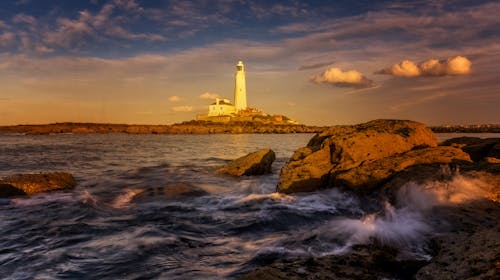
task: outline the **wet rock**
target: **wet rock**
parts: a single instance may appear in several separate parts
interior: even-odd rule
[[[170,183],[164,186],[156,187],[149,187],[145,189],[139,190],[135,190],[132,197],[131,202],[135,203],[149,201],[159,199],[180,199],[197,197],[206,195],[209,193],[204,190],[196,186],[187,183],[180,182],[176,183]]]
[[[349,170],[331,174],[331,186],[345,186],[357,190],[368,191],[379,185],[387,180],[392,176],[402,171],[411,166],[419,165],[440,164],[445,164],[464,161],[471,162],[469,155],[457,148],[451,147],[436,147],[432,148],[428,148],[412,150],[402,154],[398,154],[380,159],[364,161],[362,164]],[[422,176],[416,172],[408,173],[409,180],[414,181],[420,180]]]
[[[76,180],[71,174],[63,172],[54,172],[50,173],[30,174],[17,174],[10,176],[5,177],[0,181],[0,185],[5,185],[0,188],[7,190],[11,187],[3,187],[7,185],[17,189],[25,194],[30,195],[37,193],[42,192],[72,188],[76,186]]]
[[[426,213],[426,221],[434,226],[434,233],[427,242],[429,249],[425,252],[430,254],[430,259],[424,260],[403,254],[397,247],[375,243],[354,245],[351,251],[338,255],[334,255],[314,257],[307,256],[292,258],[275,259],[239,276],[239,279],[349,279],[431,279],[498,279],[498,257],[500,253],[500,238],[498,234],[500,227],[498,220],[500,213],[500,203],[482,199],[456,205],[446,205],[435,208]]]
[[[3,198],[15,196],[19,196],[26,195],[26,193],[20,189],[17,188],[9,184],[0,184],[0,198]]]
[[[454,146],[460,148],[465,152],[469,154],[472,160],[476,162],[481,160],[486,157],[495,158],[500,158],[500,138],[488,138],[484,139],[473,137],[459,137],[446,140],[440,145],[447,146]]]
[[[174,184],[170,184],[164,187],[164,195],[168,198],[190,197],[195,197],[207,195],[209,193],[204,190],[200,188],[190,184],[184,183],[178,183]]]
[[[331,181],[330,175],[357,167],[366,161],[375,160],[406,152],[419,147],[434,147],[438,145],[435,136],[424,124],[411,121],[399,120],[377,120],[366,123],[352,126],[341,126],[333,127],[313,137],[309,142],[307,146],[296,151],[289,162],[282,168],[277,191],[286,193],[306,191],[310,191],[329,186]]]
[[[217,172],[223,174],[229,174],[234,176],[253,175],[259,175],[269,173],[271,172],[271,166],[276,157],[274,151],[268,148],[266,148],[249,154],[232,161],[226,165],[218,169]]]
[[[498,256],[500,256],[500,225],[497,220],[500,215],[500,203],[489,200],[477,200],[463,204],[439,207],[433,211],[434,218],[447,222],[440,224],[446,227],[441,233],[435,236],[432,241],[435,245],[435,252],[430,263],[419,270],[414,279],[424,280],[447,279],[498,279]],[[438,227],[437,230],[443,230]]]
[[[285,279],[356,279],[409,279],[423,266],[428,262],[420,260],[403,259],[398,256],[398,250],[391,247],[374,244],[360,245],[353,246],[352,251],[341,255],[332,255],[324,257],[309,257],[285,259],[278,260],[241,276],[238,278],[243,280]]]
[[[498,143],[493,146],[488,153],[487,157],[489,158],[493,158],[498,160],[499,161],[495,163],[499,163],[500,161],[500,138],[498,142]]]

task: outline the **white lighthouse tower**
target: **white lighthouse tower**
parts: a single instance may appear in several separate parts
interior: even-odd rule
[[[236,63],[235,82],[234,96],[235,108],[236,112],[247,109],[246,90],[245,71],[243,62],[242,61],[238,61],[237,65]]]

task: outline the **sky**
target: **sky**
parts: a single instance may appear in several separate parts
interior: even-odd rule
[[[235,64],[240,59],[246,64],[247,104],[270,114],[282,114],[308,125],[354,124],[380,118],[410,119],[431,125],[452,124],[500,124],[500,2],[476,0],[352,1],[303,1],[195,0],[191,1],[149,0],[1,0],[0,5],[0,125],[66,122],[94,122],[144,124],[171,124],[194,119],[196,115],[208,112],[208,106],[215,97],[233,98]]]

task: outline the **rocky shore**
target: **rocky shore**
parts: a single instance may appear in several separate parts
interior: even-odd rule
[[[111,133],[144,134],[233,134],[256,133],[316,133],[325,129],[325,127],[310,126],[291,124],[280,124],[253,122],[233,122],[221,123],[206,121],[191,121],[178,124],[168,125],[142,125],[120,124],[79,123],[62,123],[35,125],[0,126],[0,133],[18,133],[32,135],[39,135],[61,133],[89,134],[102,133],[100,134]]]
[[[297,150],[282,168],[276,190],[281,195],[294,193],[299,196],[306,192],[319,192],[332,188],[362,201],[362,214],[336,226],[325,220],[324,227],[328,233],[327,237],[320,231],[313,230],[302,238],[298,236],[294,240],[305,244],[327,238],[336,240],[345,247],[341,251],[323,255],[287,254],[258,257],[232,276],[242,279],[487,279],[496,279],[500,273],[500,171],[500,138],[459,137],[439,143],[431,129],[418,122],[399,120],[376,120],[364,124],[324,128],[310,139],[307,145]],[[235,125],[194,122],[169,126],[151,126],[59,124],[44,126],[1,127],[0,131],[33,134],[62,133],[107,133],[114,132],[137,133],[289,133],[314,132],[319,127],[293,126],[255,126],[249,122]],[[0,179],[0,197],[14,197],[76,187],[76,180],[71,174],[56,172],[39,174],[16,174]],[[276,156],[271,149],[264,149],[227,163],[214,172],[236,176],[249,176],[269,173]],[[161,194],[165,199],[178,200],[207,195],[206,191],[187,183],[178,183],[160,187],[152,187],[127,194],[126,200],[146,201]]]
[[[483,139],[467,137],[451,139],[439,144],[431,130],[422,124],[410,121],[392,120],[377,120],[354,126],[334,127],[315,135],[305,147],[298,149],[282,169],[277,190],[284,193],[319,191],[326,188],[337,188],[342,191],[352,193],[365,203],[367,214],[335,231],[353,241],[349,248],[340,253],[323,256],[293,256],[271,258],[252,271],[239,274],[240,279],[476,279],[497,279],[500,271],[500,167],[498,150],[500,138]],[[423,257],[408,253],[408,247],[420,247]],[[322,239],[319,233],[309,235],[307,240]],[[405,243],[413,241],[411,246]]]

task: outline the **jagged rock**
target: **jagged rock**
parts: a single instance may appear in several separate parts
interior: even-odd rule
[[[277,191],[286,193],[306,191],[311,191],[330,185],[330,174],[355,168],[367,160],[375,160],[412,150],[417,147],[434,147],[438,145],[435,136],[425,125],[417,122],[401,120],[376,120],[367,123],[351,126],[341,126],[333,127],[313,137],[306,146],[297,150],[289,162],[282,168]]]
[[[434,219],[447,222],[440,227],[446,227],[444,231],[434,237],[432,241],[435,247],[435,252],[429,264],[419,270],[413,279],[423,280],[452,279],[498,279],[498,257],[500,253],[499,239],[500,225],[497,220],[500,214],[499,202],[484,200],[476,200],[468,203],[446,206],[442,206],[434,209],[432,213]]]
[[[447,146],[454,146],[460,148],[465,152],[469,154],[472,160],[476,162],[481,160],[487,157],[496,158],[500,158],[500,138],[488,138],[484,139],[473,137],[459,137],[446,140],[440,145]]]
[[[338,172],[330,175],[332,186],[345,186],[357,190],[361,190],[365,191],[377,186],[384,182],[395,174],[402,171],[411,166],[419,165],[438,164],[447,164],[455,161],[456,162],[464,161],[471,162],[469,155],[458,148],[444,147],[440,147],[428,148],[412,150],[402,154],[398,154],[391,156],[375,160],[369,160],[365,161],[360,165],[345,171]]]
[[[0,182],[0,189],[6,190],[10,188],[9,186],[19,190],[20,195],[22,191],[25,194],[30,195],[41,192],[71,188],[76,187],[76,182],[74,178],[71,174],[62,172],[54,172],[52,173],[28,174],[17,174],[10,176],[4,177]]]
[[[271,172],[271,165],[275,159],[275,153],[270,148],[266,148],[239,158],[234,160],[222,167],[217,170],[218,173],[224,174],[228,174],[236,176],[251,175],[259,175]]]

